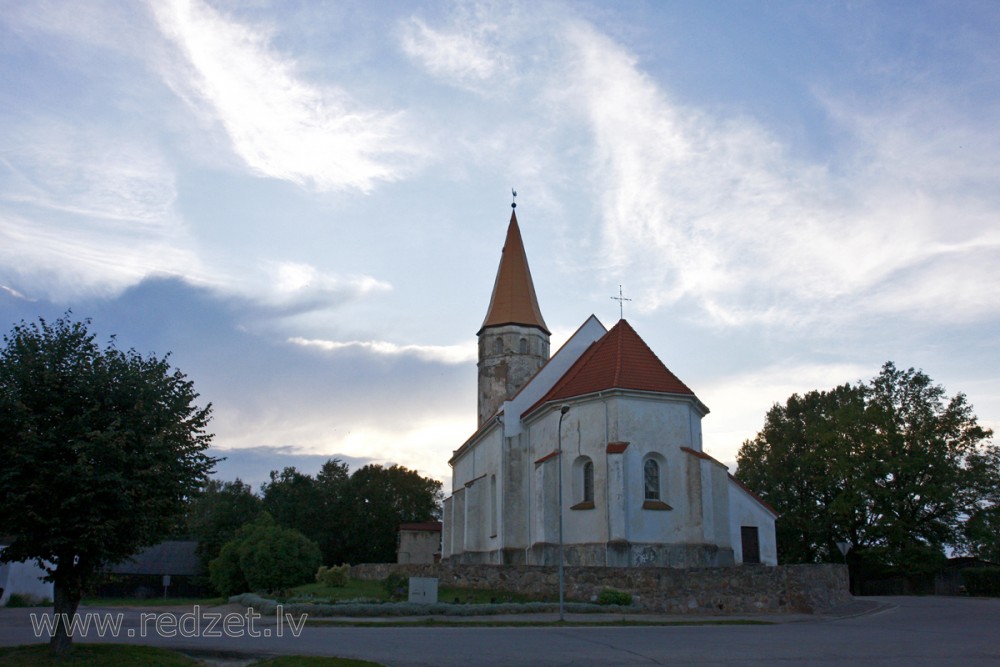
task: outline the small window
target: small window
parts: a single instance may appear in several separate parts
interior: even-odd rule
[[[653,459],[647,459],[644,464],[643,468],[644,486],[644,500],[661,500],[660,485],[660,468],[658,463]]]
[[[519,343],[520,353],[523,354],[528,354],[528,342],[526,338],[521,338]]]
[[[503,350],[503,341],[501,337],[496,337],[494,344],[494,354],[502,354]]]
[[[586,461],[582,467],[583,501],[586,502],[594,502],[594,465],[592,461]]]

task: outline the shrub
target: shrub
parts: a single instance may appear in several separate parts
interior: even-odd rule
[[[632,595],[627,592],[609,588],[605,588],[598,596],[597,603],[601,605],[609,605],[630,606],[632,603]]]
[[[966,586],[966,590],[970,595],[979,596],[1000,597],[1000,567],[979,567],[975,568],[969,568],[962,570],[962,576]]]
[[[321,554],[318,546],[297,530],[272,526],[255,532],[239,545],[240,565],[249,587],[253,590],[273,591],[288,588],[305,583],[312,579],[321,560]]]
[[[408,598],[408,578],[398,573],[392,573],[383,581],[383,587],[393,601]]]
[[[350,565],[346,564],[341,564],[343,565],[330,567],[321,566],[316,574],[316,581],[327,586],[334,587],[342,587],[346,586],[350,572]]]
[[[274,591],[287,588],[308,582],[314,575],[321,560],[319,547],[297,530],[279,527],[266,513],[258,519],[240,529],[235,538],[224,545],[218,557],[210,563],[210,576],[213,584],[223,596],[227,596],[252,590]]]
[[[30,607],[49,606],[52,604],[51,600],[46,599],[27,594],[11,593],[6,604],[7,608],[23,608]]]
[[[239,557],[240,539],[234,539],[224,545],[218,557],[212,560],[209,565],[209,573],[212,586],[223,596],[228,596],[249,591],[249,586],[240,566]]]

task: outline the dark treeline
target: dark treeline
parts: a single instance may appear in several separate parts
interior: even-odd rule
[[[368,465],[349,473],[348,465],[336,458],[325,463],[314,478],[291,467],[270,473],[270,481],[262,485],[260,494],[256,494],[249,485],[239,480],[224,482],[212,480],[190,504],[187,525],[188,535],[199,542],[198,555],[205,565],[218,556],[223,546],[234,537],[239,529],[265,512],[271,516],[277,525],[299,531],[319,546],[324,565],[351,563],[395,561],[397,534],[399,523],[435,520],[440,519],[441,483],[401,466]]]

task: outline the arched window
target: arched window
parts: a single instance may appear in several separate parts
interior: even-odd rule
[[[494,342],[494,354],[502,354],[503,350],[503,341],[501,337],[497,337]]]
[[[520,353],[523,354],[528,354],[528,342],[525,338],[521,338],[519,343]]]
[[[573,461],[571,479],[573,505],[569,509],[578,510],[586,510],[595,508],[594,462],[587,456],[579,456]]]
[[[658,462],[651,458],[646,460],[643,466],[644,492],[644,500],[661,500],[660,473],[660,467]]]

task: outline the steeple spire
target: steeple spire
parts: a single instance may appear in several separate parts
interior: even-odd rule
[[[487,314],[477,335],[479,351],[478,374],[479,393],[478,402],[479,425],[485,424],[502,406],[503,402],[512,398],[549,359],[549,333],[540,312],[516,216],[512,207],[512,212]]]
[[[537,300],[515,212],[513,209],[487,314],[478,333],[481,334],[485,328],[509,325],[518,325],[537,328],[546,334],[550,333],[545,324]]]

